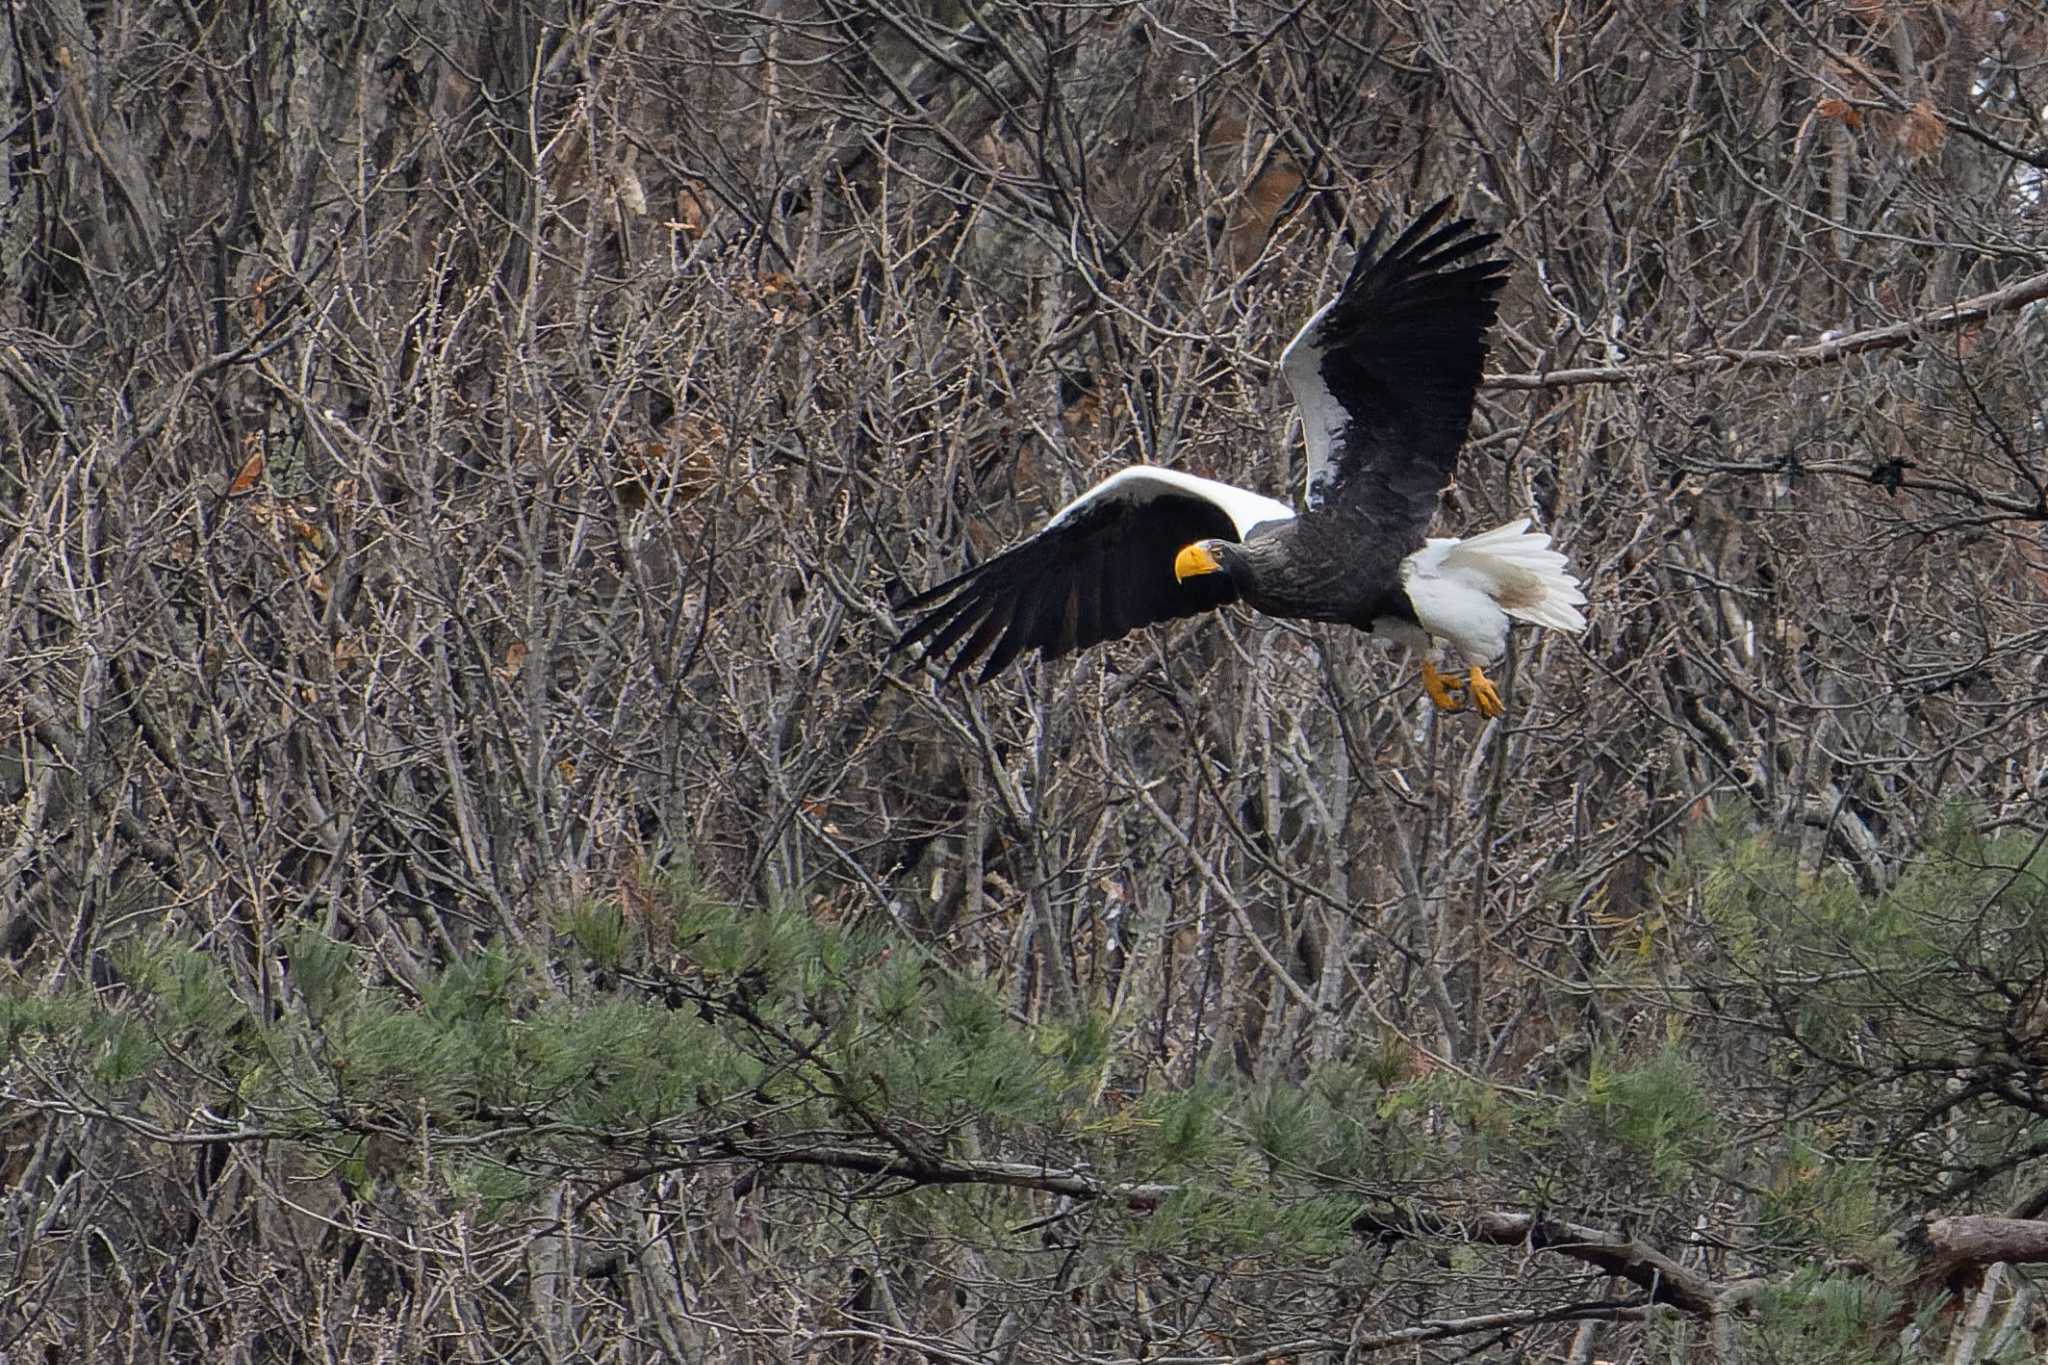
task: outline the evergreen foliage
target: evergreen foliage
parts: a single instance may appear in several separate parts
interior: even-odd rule
[[[1811,1234],[1833,1243],[1850,1224],[1867,1227],[1887,1199],[1908,1208],[1931,1187],[1962,1193],[1992,1186],[2048,1135],[2048,1108],[2033,1097],[2048,1050],[2048,845],[2029,831],[1984,835],[1967,811],[1958,807],[1889,887],[1872,896],[1838,867],[1803,864],[1792,849],[1722,817],[1708,823],[1667,879],[1670,894],[1695,899],[1710,937],[1682,945],[1689,998],[1669,1000],[1674,1016],[1769,1024],[1767,1066],[1749,1079],[1781,1089],[1776,1104],[1804,1118],[1779,1146],[1786,1173],[1807,1171],[1817,1193],[1789,1204],[1811,1204]]]
[[[2043,855],[2035,840],[1975,836],[1958,820],[1946,840],[1875,897],[1759,835],[1715,822],[1665,879],[1665,895],[1697,898],[1707,938],[1655,945],[1603,988],[1617,1018],[1632,1008],[1651,1028],[1599,1040],[1564,1085],[1531,1092],[1428,1063],[1397,1037],[1359,1038],[1345,1057],[1290,1082],[1165,1084],[1101,1011],[1035,1023],[1017,1019],[994,993],[902,934],[821,920],[800,906],[739,906],[678,878],[644,898],[651,914],[595,903],[563,916],[548,956],[492,945],[408,987],[380,976],[366,955],[303,928],[280,949],[289,1004],[257,1013],[211,958],[172,943],[130,954],[118,989],[0,998],[0,1064],[15,1085],[161,1133],[286,1144],[360,1200],[391,1190],[486,1221],[529,1217],[552,1188],[606,1189],[668,1173],[720,1168],[830,1198],[821,1247],[963,1238],[1021,1277],[1054,1244],[1094,1263],[1160,1256],[1335,1268],[1359,1250],[1361,1227],[1449,1228],[1444,1212],[1493,1206],[1602,1213],[1584,1192],[1639,1211],[1644,1234],[1676,1236],[1724,1174],[1757,1187],[1754,1221],[1728,1224],[1741,1255],[1760,1268],[1846,1258],[1873,1265],[1879,1238],[1939,1180],[1967,1198],[2044,1138],[2042,1117],[2015,1086],[2048,1048],[2036,1008],[2048,970]],[[1896,1277],[1830,1274],[1779,1280],[1744,1331],[1783,1359],[1827,1360],[1869,1338],[1873,1315],[1897,1312]],[[1056,1196],[1088,1237],[1044,1246],[1020,1230],[1041,1227]],[[1749,1076],[1731,1074],[1736,1022],[1764,1041]],[[1656,959],[1684,954],[1683,984]],[[1489,1253],[1456,1251],[1476,1274]],[[1715,1096],[1752,1097],[1742,1114]]]
[[[1701,1083],[1699,1071],[1682,1050],[1668,1045],[1636,1066],[1616,1066],[1596,1055],[1579,1099],[1591,1115],[1599,1131],[1626,1150],[1643,1158],[1659,1182],[1675,1182],[1721,1146],[1724,1137]]]

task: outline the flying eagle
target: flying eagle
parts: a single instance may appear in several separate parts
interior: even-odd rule
[[[1421,686],[1438,708],[1500,716],[1505,708],[1483,668],[1504,655],[1511,619],[1564,630],[1583,630],[1585,597],[1562,554],[1524,518],[1468,539],[1430,538],[1426,534],[1463,443],[1508,261],[1470,258],[1498,240],[1463,218],[1441,226],[1447,199],[1425,212],[1382,251],[1384,216],[1362,246],[1339,295],[1307,321],[1282,354],[1281,367],[1301,415],[1307,451],[1306,511],[1244,489],[1157,466],[1137,465],[1116,472],[1058,511],[1037,534],[902,604],[926,612],[896,642],[947,663],[948,680],[980,662],[984,682],[1030,648],[1049,659],[1161,622],[1240,601],[1274,616],[1350,624],[1403,644],[1421,655]],[[1439,641],[1453,646],[1470,671],[1463,677],[1436,669]]]

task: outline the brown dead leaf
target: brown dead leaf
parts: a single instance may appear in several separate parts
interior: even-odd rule
[[[1946,139],[1946,130],[1930,99],[1924,96],[1902,117],[1897,134],[1898,142],[1905,156],[1911,161],[1921,161],[1934,154]]]
[[[1816,112],[1819,117],[1836,121],[1851,129],[1860,129],[1862,125],[1862,117],[1860,111],[1847,101],[1839,98],[1824,98],[1817,103]]]
[[[676,214],[666,225],[671,231],[693,238],[701,234],[708,216],[708,198],[704,185],[695,181],[685,183],[676,193]]]
[[[260,329],[265,325],[267,314],[266,294],[284,277],[281,272],[273,271],[259,279],[252,285],[249,304],[250,319],[255,328]]]
[[[1101,395],[1091,390],[1081,394],[1073,403],[1069,404],[1061,414],[1064,425],[1072,433],[1094,428],[1100,418],[1103,406]]]
[[[728,435],[723,423],[700,412],[683,412],[662,427],[661,438],[622,448],[625,476],[614,484],[624,504],[633,511],[651,501],[676,508],[694,501],[717,486]]]
[[[1232,261],[1237,269],[1245,269],[1258,259],[1269,232],[1281,209],[1305,181],[1292,162],[1283,161],[1269,168],[1247,187],[1233,211],[1228,233]]]
[[[257,442],[257,437],[252,434],[244,440],[244,446],[249,452],[239,471],[234,477],[226,491],[226,496],[235,497],[251,492],[262,478],[265,467],[265,454]]]
[[[355,478],[345,477],[335,481],[330,490],[330,517],[337,530],[345,531],[354,524],[360,504],[360,485]]]
[[[756,281],[751,300],[773,323],[781,324],[803,311],[807,301],[802,288],[794,278],[783,272],[764,272]]]
[[[325,572],[328,541],[320,527],[309,518],[318,514],[316,507],[300,508],[271,497],[256,497],[246,505],[245,511],[251,523],[269,533],[280,549],[287,552],[312,593],[324,603],[332,589]]]

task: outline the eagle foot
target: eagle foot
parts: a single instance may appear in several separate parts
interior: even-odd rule
[[[1453,713],[1464,710],[1467,703],[1463,698],[1453,695],[1467,690],[1467,680],[1440,672],[1429,659],[1424,659],[1421,664],[1421,682],[1426,694],[1439,710],[1446,713]]]
[[[1496,718],[1505,715],[1505,707],[1496,688],[1477,665],[1470,667],[1469,677],[1461,683],[1477,710],[1485,717]]]

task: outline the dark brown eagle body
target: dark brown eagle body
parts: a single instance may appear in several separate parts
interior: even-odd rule
[[[1392,616],[1414,620],[1406,598],[1396,587],[1400,562],[1412,548],[1391,540],[1356,540],[1353,528],[1339,520],[1304,516],[1263,529],[1241,544],[1222,543],[1212,549],[1236,590],[1237,599],[1265,614],[1284,618],[1321,621],[1371,630],[1376,621]]]

